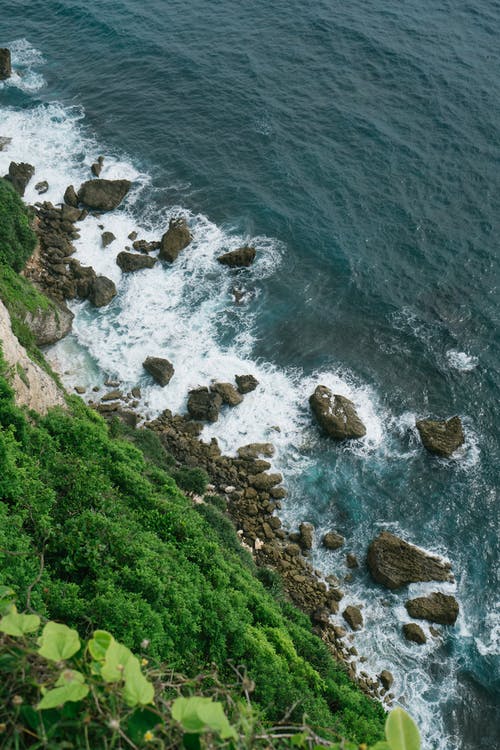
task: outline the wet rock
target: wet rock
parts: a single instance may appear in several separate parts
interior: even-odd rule
[[[117,293],[116,287],[112,280],[104,276],[98,276],[91,282],[88,295],[88,299],[97,307],[102,307],[110,303]]]
[[[69,185],[66,189],[63,198],[65,204],[72,207],[77,208],[78,206],[78,197],[73,185]]]
[[[96,177],[100,177],[99,176],[102,170],[104,159],[102,156],[99,156],[96,162],[94,162],[91,166],[91,170],[92,174]]]
[[[110,231],[106,231],[102,233],[101,238],[102,247],[105,248],[111,244],[112,242],[116,240],[116,239],[115,235],[111,232]]]
[[[254,247],[245,246],[224,254],[216,259],[222,264],[233,268],[238,267],[248,267],[255,261],[256,251]]]
[[[345,540],[343,536],[334,531],[330,531],[325,534],[322,539],[322,545],[327,549],[332,550],[336,550],[343,546]]]
[[[274,446],[270,443],[252,443],[240,447],[237,451],[240,458],[245,459],[254,459],[262,455],[268,457],[272,457],[275,451]]]
[[[387,670],[384,670],[380,673],[379,678],[380,682],[385,690],[390,690],[394,682],[394,678],[391,672]]]
[[[77,208],[67,205],[62,205],[61,210],[61,218],[63,222],[68,222],[72,223],[81,220],[83,211],[81,209]]]
[[[13,138],[2,136],[0,136],[0,151],[4,150],[11,142]]]
[[[447,581],[452,580],[449,563],[444,562],[413,545],[388,532],[384,531],[371,542],[368,551],[367,561],[370,572],[375,581],[391,589],[395,589],[412,582],[439,581]]]
[[[12,73],[11,60],[11,54],[9,49],[5,48],[0,48],[0,80],[5,80],[9,78]]]
[[[138,235],[137,231],[133,230],[128,236],[128,240],[129,239],[132,241],[136,240],[136,239]]]
[[[353,403],[344,396],[333,394],[330,389],[323,385],[319,385],[309,399],[311,409],[320,426],[328,436],[338,440],[361,438],[366,434],[366,429],[357,414]]]
[[[157,263],[157,260],[146,255],[122,251],[118,255],[116,259],[117,264],[123,272],[128,273],[151,268]]]
[[[36,190],[38,194],[43,194],[47,192],[49,188],[48,182],[45,180],[46,181],[41,181],[35,184],[35,190]]]
[[[101,402],[105,403],[105,402],[118,400],[122,400],[123,398],[123,392],[120,390],[116,389],[116,390],[111,391],[106,394],[101,398]]]
[[[131,394],[134,398],[139,399],[141,398],[141,388],[137,386],[136,386],[131,389]]]
[[[149,253],[154,251],[160,249],[161,242],[155,241],[148,242],[144,240],[135,240],[132,245],[133,249],[139,252],[144,253]]]
[[[46,310],[37,309],[33,312],[28,312],[24,319],[24,323],[34,335],[37,346],[44,346],[53,344],[65,337],[71,331],[74,314],[67,308],[65,304],[57,305],[55,303]]]
[[[9,171],[7,175],[5,175],[5,179],[10,182],[16,191],[21,197],[23,196],[27,185],[35,172],[35,168],[31,165],[27,163],[19,163],[11,162],[9,166]]]
[[[235,379],[239,393],[244,395],[256,389],[259,383],[259,382],[253,375],[250,374],[246,375],[236,375]]]
[[[170,219],[169,228],[166,233],[162,236],[160,247],[159,259],[170,262],[174,262],[182,250],[186,248],[191,243],[192,237],[186,220],[183,216]]]
[[[220,394],[210,390],[206,387],[201,387],[189,391],[188,401],[187,406],[188,412],[191,418],[197,420],[213,422],[217,421],[221,407],[223,402]]]
[[[175,371],[171,362],[164,358],[155,357],[149,356],[143,363],[144,368],[160,386],[164,387],[169,383]]]
[[[231,383],[217,382],[211,385],[211,390],[217,393],[221,396],[223,403],[233,407],[239,404],[243,401],[243,397]]]
[[[363,625],[363,619],[362,614],[360,608],[352,605],[350,605],[343,611],[342,615],[345,620],[350,626],[354,630],[360,629]]]
[[[78,385],[74,387],[75,392],[80,395],[82,395],[86,393],[86,388],[83,386],[78,386]]]
[[[357,568],[359,567],[359,563],[357,557],[352,553],[348,553],[346,556],[346,564],[348,568],[352,569]]]
[[[255,489],[263,491],[267,491],[276,485],[280,484],[283,479],[282,475],[278,473],[272,474],[268,474],[263,472],[253,475],[248,475],[248,481]]]
[[[115,209],[122,201],[130,190],[131,182],[127,180],[110,180],[97,178],[83,183],[78,192],[78,201],[88,208],[100,211],[109,211]]]
[[[418,624],[414,623],[407,623],[403,625],[403,634],[406,640],[420,644],[424,644],[427,640],[426,636],[422,628]]]
[[[448,457],[459,447],[463,444],[465,440],[461,421],[459,416],[455,416],[448,420],[438,420],[426,419],[417,421],[416,426],[421,438],[423,444],[428,451],[442,457]]]
[[[424,619],[431,622],[446,625],[454,625],[459,613],[459,606],[457,601],[453,596],[444,594],[436,591],[428,596],[420,597],[410,600],[404,603],[410,617],[417,619]]]
[[[309,523],[304,522],[299,525],[299,543],[303,550],[311,550],[313,545],[314,537],[314,526]]]

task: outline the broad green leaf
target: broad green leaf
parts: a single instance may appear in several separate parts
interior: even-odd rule
[[[309,737],[308,733],[302,732],[304,733],[298,733],[293,736],[290,741],[292,746],[302,748],[306,746],[306,742]]]
[[[110,644],[106,652],[104,663],[101,670],[101,674],[104,680],[108,682],[116,682],[124,679],[125,667],[130,659],[135,658],[130,650],[126,647],[113,639]]]
[[[60,687],[57,687],[47,692],[39,703],[37,707],[38,710],[44,710],[58,707],[69,701],[74,702],[79,701],[86,697],[89,692],[89,688],[87,685],[76,682],[72,682]]]
[[[12,604],[8,613],[1,618],[0,623],[0,631],[12,636],[17,636],[21,637],[28,633],[36,631],[40,625],[40,618],[36,615],[27,615],[18,613],[16,606]]]
[[[154,689],[152,684],[142,673],[138,658],[134,656],[127,661],[124,671],[125,684],[124,689],[124,697],[126,704],[132,707],[138,705],[146,705],[153,702],[154,696]]]
[[[69,658],[75,654],[80,648],[80,640],[77,631],[69,628],[65,625],[51,621],[46,624],[38,641],[39,645],[39,654],[47,659],[58,662]]]
[[[198,733],[203,731],[204,727],[203,721],[198,717],[198,708],[201,702],[211,701],[209,698],[192,697],[188,698],[180,697],[173,702],[171,712],[173,717],[183,728],[186,732],[193,733]]]
[[[62,672],[55,684],[56,687],[66,686],[72,684],[84,684],[85,680],[84,675],[80,672],[75,670],[67,669]]]
[[[390,750],[390,747],[388,743],[384,741],[380,741],[375,744],[376,745],[370,746],[370,750]]]
[[[154,729],[158,724],[162,725],[162,720],[155,711],[147,708],[144,709],[140,708],[134,711],[127,721],[126,734],[133,743],[139,745],[143,742],[145,733]]]
[[[97,661],[104,661],[106,653],[113,640],[114,640],[112,635],[106,631],[102,630],[96,630],[93,635],[92,639],[89,640],[88,645],[89,651],[93,659]]]
[[[214,702],[210,701],[201,705],[198,709],[198,716],[204,723],[209,730],[218,733],[221,739],[227,739],[231,737],[236,738],[236,731],[231,727],[220,702]]]
[[[418,729],[412,718],[400,707],[396,707],[389,714],[386,721],[385,728],[386,739],[391,750],[420,750],[420,738]]]
[[[222,704],[215,702],[208,698],[194,696],[189,698],[182,697],[175,700],[172,706],[172,715],[174,719],[180,723],[186,732],[191,733],[200,733],[208,730],[219,734],[222,739],[236,738],[236,732],[230,725],[224,713]]]

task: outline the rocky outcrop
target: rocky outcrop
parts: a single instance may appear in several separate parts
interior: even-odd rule
[[[166,233],[161,237],[159,259],[170,262],[174,262],[182,250],[188,246],[193,239],[186,220],[183,216],[170,219],[169,227]]]
[[[157,241],[153,241],[149,242],[144,240],[135,240],[132,245],[133,249],[139,252],[144,253],[149,253],[154,251],[160,249],[161,243]]]
[[[421,438],[423,444],[428,451],[442,457],[449,457],[458,448],[465,443],[465,439],[461,421],[459,415],[446,420],[440,420],[426,419],[417,421],[416,426]]]
[[[239,447],[237,450],[238,456],[242,459],[255,459],[261,456],[272,457],[275,452],[274,446],[270,443],[252,443]]]
[[[9,49],[5,48],[0,48],[0,80],[5,80],[9,78],[12,73],[11,60],[11,54]]]
[[[299,525],[299,544],[303,550],[308,551],[312,549],[314,541],[314,527],[311,523],[303,522]]]
[[[330,531],[325,534],[322,539],[322,544],[326,549],[331,550],[336,550],[343,546],[345,542],[344,537],[336,532]]]
[[[151,268],[157,263],[157,260],[146,255],[135,253],[131,253],[123,251],[118,254],[116,261],[117,264],[123,272],[128,273]]]
[[[58,305],[54,303],[46,309],[39,309],[33,312],[28,312],[25,317],[24,322],[34,335],[37,346],[45,346],[53,344],[60,340],[71,331],[74,315],[64,304]]]
[[[11,162],[9,166],[9,172],[4,178],[11,183],[16,191],[21,197],[24,196],[25,189],[35,172],[35,168],[31,165],[26,163],[19,163]]]
[[[371,543],[368,550],[367,562],[370,572],[375,581],[391,589],[396,589],[413,582],[438,581],[447,581],[452,580],[450,563],[445,562],[421,549],[408,543],[389,532],[383,531]]]
[[[111,244],[112,242],[116,240],[115,236],[112,232],[108,231],[104,231],[101,236],[101,243],[103,248],[105,248]]]
[[[36,190],[38,194],[43,194],[47,192],[49,188],[48,182],[45,180],[39,182],[35,184],[35,190]]]
[[[244,395],[256,389],[260,382],[251,374],[246,375],[236,375],[235,379],[239,393]]]
[[[454,625],[459,613],[459,606],[457,601],[453,596],[444,594],[436,591],[428,596],[415,598],[406,602],[405,606],[410,617],[417,619],[424,619],[431,622],[446,625]]]
[[[221,396],[223,403],[232,407],[233,407],[239,404],[243,401],[243,397],[231,383],[220,382],[216,382],[211,385],[211,390],[217,393]]]
[[[350,626],[353,630],[357,630],[363,627],[363,619],[361,611],[359,607],[350,605],[343,611],[342,615],[345,620]]]
[[[229,252],[217,258],[218,262],[231,268],[244,267],[250,266],[255,261],[256,252],[255,247],[245,246]]]
[[[366,434],[366,429],[357,414],[354,404],[344,396],[333,394],[328,387],[319,384],[309,399],[311,409],[319,425],[328,436],[338,440],[361,438]]]
[[[78,197],[73,185],[69,185],[66,189],[63,198],[65,204],[72,207],[77,208],[78,206]]]
[[[416,643],[420,645],[424,644],[427,640],[425,633],[419,625],[415,623],[405,623],[403,626],[403,634],[406,640]]]
[[[169,383],[175,371],[171,362],[164,358],[155,357],[149,356],[143,363],[144,369],[152,376],[156,383],[163,387]]]
[[[200,387],[189,391],[187,409],[189,414],[192,419],[201,421],[216,422],[219,416],[220,409],[223,402],[222,398],[219,393],[210,390],[206,387]]]
[[[78,201],[88,208],[100,211],[106,211],[115,210],[128,193],[131,186],[131,182],[127,180],[109,180],[100,178],[93,180],[87,181],[82,184],[78,192]]]
[[[113,281],[104,276],[98,276],[91,281],[88,298],[96,307],[102,307],[108,305],[117,294],[117,290]]]

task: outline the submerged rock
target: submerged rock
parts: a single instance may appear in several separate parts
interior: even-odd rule
[[[118,255],[116,259],[117,264],[124,273],[132,272],[144,269],[151,269],[157,262],[157,260],[146,255],[139,254],[122,251]]]
[[[82,184],[78,192],[78,201],[89,208],[100,211],[109,211],[115,209],[125,197],[129,191],[132,183],[128,180],[109,180],[100,178],[93,180],[87,181]]]
[[[153,357],[149,356],[143,363],[143,366],[160,386],[164,387],[169,383],[175,371],[171,362],[165,358]]]
[[[446,420],[438,420],[426,419],[417,421],[416,426],[421,438],[423,444],[428,451],[442,457],[448,457],[459,447],[465,442],[462,425],[459,415]]]
[[[116,239],[115,235],[111,232],[110,231],[106,231],[102,233],[101,238],[102,247],[105,248],[111,244],[112,242],[116,240]]]
[[[170,262],[174,262],[182,250],[186,248],[191,243],[192,237],[186,220],[183,216],[170,219],[169,227],[166,233],[161,237],[159,259]]]
[[[19,163],[11,162],[9,166],[9,171],[7,175],[5,175],[5,179],[11,183],[16,191],[21,197],[24,196],[25,189],[35,172],[35,168],[31,165],[27,163]]]
[[[452,580],[449,563],[445,563],[438,558],[384,530],[371,542],[368,551],[367,561],[370,572],[375,581],[391,589],[395,589],[413,582],[438,581],[447,581]]]
[[[217,382],[211,385],[211,390],[218,393],[221,397],[224,403],[233,407],[239,404],[243,401],[243,397],[234,386],[230,383]]]
[[[320,384],[310,397],[309,401],[312,411],[320,426],[328,436],[338,440],[360,438],[366,434],[366,429],[357,414],[354,404],[344,396],[333,394],[330,389]]]
[[[245,246],[229,252],[217,258],[218,262],[229,267],[248,267],[255,261],[256,251],[254,247]]]
[[[459,606],[457,601],[453,596],[444,594],[439,592],[435,592],[427,596],[415,598],[406,602],[405,606],[411,618],[424,619],[431,622],[446,625],[454,625],[459,613]]]
[[[206,387],[200,387],[189,391],[187,406],[188,412],[192,419],[197,420],[213,422],[217,421],[223,401],[219,393],[210,390]]]
[[[117,293],[116,287],[112,280],[104,276],[98,276],[91,281],[88,295],[88,299],[97,307],[102,307],[110,303]]]
[[[0,48],[0,80],[5,80],[10,77],[12,73],[11,60],[11,54],[9,48]]]
[[[336,550],[343,546],[345,542],[344,537],[336,532],[330,531],[323,536],[322,541],[322,545],[327,549],[332,550]]]
[[[427,640],[426,636],[422,628],[418,624],[414,623],[405,623],[403,626],[403,634],[406,640],[419,644],[424,644]]]
[[[256,389],[259,383],[259,382],[253,375],[250,374],[246,375],[236,375],[235,378],[238,390],[242,394],[246,394]]]

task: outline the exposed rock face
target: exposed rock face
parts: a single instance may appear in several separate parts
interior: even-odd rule
[[[304,522],[299,525],[299,543],[303,550],[311,550],[313,545],[314,539],[314,526],[309,523]]]
[[[0,48],[0,80],[4,80],[10,77],[12,72],[11,63],[11,54],[9,49],[5,48]]]
[[[221,396],[223,403],[233,407],[239,404],[243,401],[243,397],[234,386],[230,383],[217,382],[211,385],[211,390],[217,392]]]
[[[69,206],[76,208],[78,207],[78,197],[73,185],[69,185],[66,189],[63,198],[64,202]]]
[[[448,457],[459,447],[463,444],[465,440],[461,421],[459,416],[455,416],[448,420],[436,420],[428,419],[417,421],[416,426],[418,430],[423,444],[428,451],[442,457]]]
[[[49,188],[48,182],[45,180],[46,181],[42,181],[35,184],[35,190],[36,190],[38,194],[43,194],[47,192]]]
[[[217,421],[223,401],[219,393],[210,390],[206,387],[200,387],[189,391],[187,406],[188,412],[192,419],[211,422]]]
[[[237,384],[238,391],[243,395],[248,393],[256,389],[259,383],[259,382],[253,375],[249,374],[247,375],[236,375],[235,380]]]
[[[338,440],[360,438],[366,434],[366,429],[357,414],[353,403],[344,396],[333,394],[330,389],[323,385],[319,385],[309,399],[310,406],[320,426],[328,436]]]
[[[255,261],[256,252],[255,247],[245,246],[235,250],[224,254],[217,258],[218,262],[229,267],[248,267]]]
[[[425,633],[419,625],[415,623],[407,623],[403,625],[403,634],[406,640],[419,644],[424,644],[427,640]]]
[[[459,606],[457,601],[453,596],[444,594],[436,591],[428,596],[415,598],[406,602],[405,606],[411,618],[424,619],[428,621],[445,625],[454,625],[458,616],[459,610]]]
[[[332,550],[336,550],[343,546],[345,542],[344,537],[336,532],[330,531],[325,534],[322,539],[322,545],[327,549]]]
[[[74,314],[64,305],[55,305],[46,310],[39,309],[35,312],[28,312],[24,321],[35,337],[37,346],[44,346],[56,343],[71,331]]]
[[[133,249],[139,252],[144,253],[149,253],[156,250],[160,249],[161,243],[157,241],[148,242],[144,240],[135,240],[132,245]]]
[[[452,580],[450,565],[388,532],[384,531],[371,542],[368,551],[367,561],[370,572],[375,581],[391,589],[395,589],[413,582],[438,581],[447,581]]]
[[[102,247],[105,248],[111,244],[112,242],[116,240],[116,239],[115,235],[111,232],[110,231],[106,231],[102,233],[101,238]]]
[[[143,366],[160,386],[164,387],[169,383],[175,371],[171,362],[165,358],[153,357],[150,356],[144,361]]]
[[[89,300],[97,307],[102,307],[110,303],[117,293],[116,287],[112,280],[103,276],[97,276],[91,284],[88,296]]]
[[[117,264],[124,273],[132,272],[144,269],[151,269],[157,262],[157,260],[146,255],[122,251],[118,255],[116,259]]]
[[[342,615],[343,617],[353,630],[360,629],[363,625],[363,619],[361,611],[357,606],[350,605],[343,611]]]
[[[127,180],[117,180],[95,179],[83,183],[78,192],[78,201],[87,207],[93,209],[100,211],[109,211],[115,209],[125,197],[129,191],[131,186],[131,182]]]
[[[239,458],[246,459],[255,459],[262,455],[268,457],[272,457],[275,451],[274,446],[270,443],[252,443],[241,447],[237,450]]]
[[[9,171],[7,175],[5,175],[5,179],[11,183],[16,191],[21,197],[24,196],[25,189],[35,172],[35,168],[31,165],[26,163],[19,163],[11,162],[9,166]]]
[[[182,250],[186,248],[190,243],[192,239],[185,217],[179,217],[170,219],[169,228],[165,234],[161,237],[159,259],[170,262],[174,262]]]

